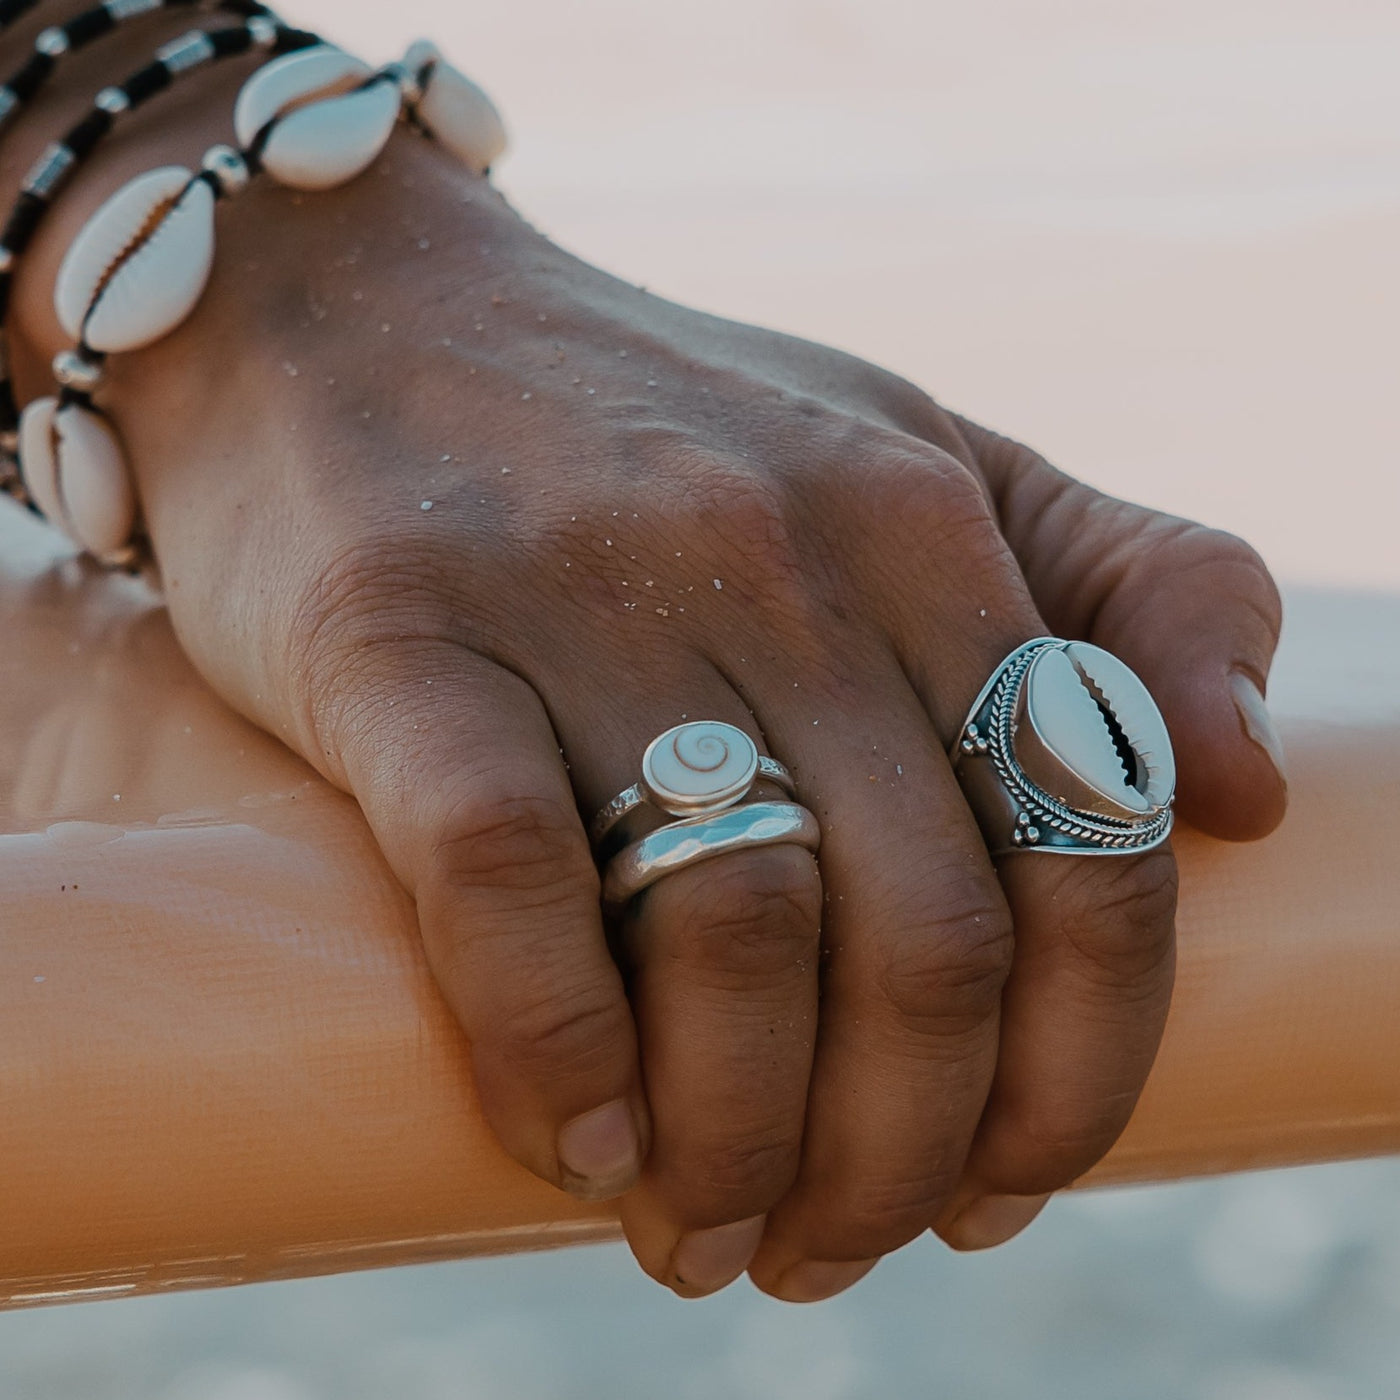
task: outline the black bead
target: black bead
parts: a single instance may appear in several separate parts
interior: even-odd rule
[[[114,115],[100,108],[93,108],[62,140],[79,161],[85,159],[97,145],[111,130],[115,122]]]
[[[121,89],[129,99],[133,108],[139,106],[153,96],[169,87],[173,81],[169,71],[161,61],[155,61],[133,74],[121,85]]]
[[[112,31],[117,28],[117,21],[103,5],[82,14],[64,26],[63,31],[66,35],[71,49],[78,49]]]

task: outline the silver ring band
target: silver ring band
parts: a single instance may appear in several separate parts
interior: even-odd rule
[[[694,864],[739,850],[793,843],[815,854],[820,845],[820,827],[813,813],[796,803],[761,802],[736,806],[712,815],[676,820],[652,832],[621,851],[606,867],[603,883],[603,904],[613,911],[626,905],[633,897],[666,876]]]
[[[617,825],[642,807],[652,805],[652,801],[643,783],[638,782],[621,793],[595,815],[590,824],[589,833],[592,844],[596,848],[602,844]],[[756,780],[763,779],[778,785],[790,797],[796,797],[796,783],[789,769],[783,764],[765,755],[758,755]]]
[[[993,856],[1020,850],[1079,855],[1132,855],[1165,843],[1172,830],[1176,767],[1164,721],[1141,680],[1112,654],[1086,643],[1039,637],[1012,652],[995,671],[972,707],[949,757]]]

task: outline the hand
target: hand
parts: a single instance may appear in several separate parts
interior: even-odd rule
[[[1279,626],[1277,594],[1259,560],[1239,541],[1097,496],[1019,448],[947,415],[908,384],[845,355],[677,308],[569,258],[429,147],[404,135],[382,165],[342,192],[300,199],[264,185],[222,214],[216,279],[195,320],[164,344],[112,363],[107,395],[136,465],[176,629],[197,665],[225,697],[357,796],[396,874],[416,897],[430,964],[471,1040],[483,1109],[507,1150],[543,1178],[586,1197],[614,1197],[642,1267],[683,1294],[711,1292],[745,1271],[779,1298],[828,1297],[934,1223],[956,1245],[995,1243],[1101,1156],[1124,1126],[1153,1060],[1171,992],[1174,867],[1168,850],[1120,860],[990,860],[943,755],[976,690],[1011,647],[1046,631],[1088,638],[1118,652],[1152,687],[1178,740],[1182,814],[1222,836],[1259,836],[1278,820],[1285,799],[1260,698]],[[581,817],[632,781],[647,740],[688,715],[738,723],[790,765],[825,830],[820,866],[792,847],[731,856],[670,877],[636,902],[610,951]],[[45,301],[59,242],[19,290],[31,357],[57,348]],[[109,169],[85,195],[88,207],[122,175]]]

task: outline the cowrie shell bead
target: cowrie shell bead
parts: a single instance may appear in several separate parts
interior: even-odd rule
[[[388,80],[361,87],[374,71],[359,60],[330,45],[319,45],[275,60],[257,72],[242,88],[235,106],[234,125],[239,144],[246,152],[272,123],[258,156],[264,169],[279,183],[301,190],[325,190],[346,183],[366,169],[383,150],[399,116],[401,104],[397,86]]]
[[[77,403],[63,404],[51,397],[32,402],[23,413],[20,428],[20,461],[26,488],[46,517],[66,532],[79,546],[100,558],[113,555],[127,543],[135,523],[136,498],[122,447],[113,430],[97,413]]]
[[[653,741],[644,754],[642,769],[643,785],[651,801],[668,814],[684,817],[719,811],[741,800],[750,791],[758,775],[759,757],[756,745],[744,731],[723,722],[701,721],[676,726]]]
[[[214,195],[208,184],[183,167],[169,165],[140,176],[118,191],[89,219],[62,262],[55,288],[55,307],[61,324],[71,337],[102,353],[118,353],[146,346],[174,330],[194,310],[208,282],[214,259]]]
[[[1118,820],[1139,821],[1162,810],[1172,797],[1176,779],[1174,757],[1165,723],[1147,688],[1131,669],[1111,653],[1086,643],[1069,642],[1044,650],[1029,667],[1020,698],[1014,746],[1017,760],[1036,784],[1067,805]],[[1132,765],[1126,764],[1100,703],[1106,706],[1132,753]]]
[[[507,146],[507,136],[499,111],[481,88],[443,58],[435,45],[428,41],[418,41],[408,49],[403,65],[415,74],[423,73],[423,91],[413,110],[424,128],[476,174],[483,174],[503,153]]]

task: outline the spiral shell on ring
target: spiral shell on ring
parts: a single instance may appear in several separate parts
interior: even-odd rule
[[[63,260],[55,286],[55,310],[68,335],[102,353],[118,353],[148,345],[174,330],[193,312],[207,284],[214,258],[214,195],[210,186],[183,167],[167,165],[135,178],[104,203],[85,225]]]
[[[754,742],[744,731],[720,721],[689,722],[670,730],[653,741],[645,753],[642,768],[643,783],[652,802],[672,816],[692,816],[722,810],[740,801],[751,789],[758,774],[759,754]]]
[[[20,426],[20,461],[25,487],[43,514],[85,550],[102,559],[116,554],[128,541],[135,523],[136,498],[123,449],[114,431],[98,413],[78,403],[63,404],[50,396],[33,402],[25,409]]]
[[[1069,806],[1119,820],[1138,821],[1161,811],[1170,801],[1176,784],[1175,762],[1165,722],[1142,681],[1121,660],[1101,648],[1082,642],[1069,642],[1044,650],[1029,668],[1018,703],[1015,758],[1038,786]]]
[[[240,147],[254,154],[265,170],[280,183],[301,190],[326,190],[347,182],[367,168],[385,147],[401,111],[399,87],[390,80],[374,81],[374,69],[332,45],[318,45],[279,58],[258,71],[244,86],[235,104],[234,125]]]
[[[411,110],[423,128],[476,174],[484,174],[506,149],[507,137],[501,116],[489,97],[477,84],[444,59],[435,44],[421,39],[409,48],[402,62],[422,86],[422,95]]]

